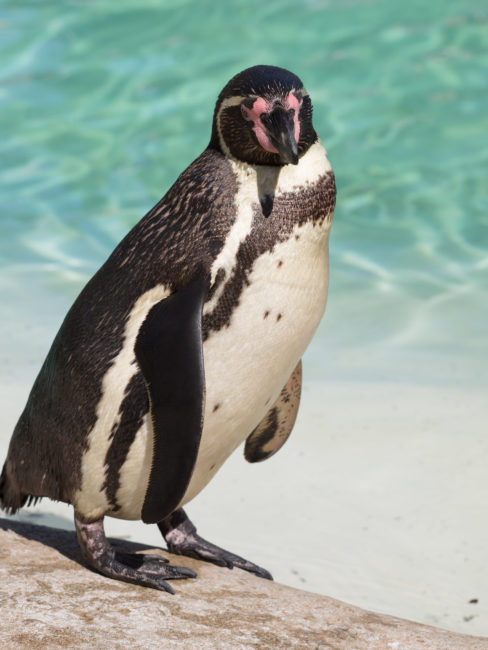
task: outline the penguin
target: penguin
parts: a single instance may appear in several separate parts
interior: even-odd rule
[[[301,358],[325,311],[328,285],[328,243],[336,196],[334,173],[313,126],[311,99],[297,75],[276,66],[258,65],[240,72],[227,83],[216,102],[209,146],[179,177],[167,193],[125,237],[79,295],[66,316],[37,377],[11,439],[0,481],[0,504],[9,514],[44,497],[73,504],[75,527],[84,560],[91,569],[111,578],[173,593],[169,580],[197,577],[191,569],[173,566],[160,556],[120,553],[105,538],[103,519],[107,516],[158,524],[169,551],[272,579],[268,571],[201,538],[183,507],[203,489],[234,450],[243,442],[246,461],[261,462],[276,453],[289,437],[298,411],[302,379]]]

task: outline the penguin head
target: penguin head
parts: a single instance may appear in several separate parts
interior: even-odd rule
[[[212,136],[209,146],[240,160],[252,164],[275,165],[298,164],[300,158],[317,139],[312,123],[312,105],[308,94],[299,78],[287,70],[272,66],[259,65],[247,69],[233,77],[224,88],[220,94],[216,104],[213,121]]]

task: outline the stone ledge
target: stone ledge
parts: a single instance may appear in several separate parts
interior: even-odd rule
[[[200,578],[173,582],[176,596],[107,579],[86,569],[81,563],[81,557],[75,536],[72,532],[0,519],[0,648],[5,649],[129,649],[220,649],[247,650],[275,648],[358,650],[411,650],[488,650],[488,639],[462,635],[388,616],[372,613],[330,598],[302,591],[260,579],[239,570],[230,571],[191,559],[170,555],[170,562],[194,568]],[[123,541],[123,547],[135,550],[148,549],[142,545]]]

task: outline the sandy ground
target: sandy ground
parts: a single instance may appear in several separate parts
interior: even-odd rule
[[[417,386],[376,382],[347,382],[325,383],[314,381],[305,385],[300,414],[292,437],[276,457],[257,465],[248,465],[239,449],[204,492],[186,508],[203,536],[268,568],[280,582],[337,598],[366,608],[465,633],[488,636],[488,584],[486,567],[488,488],[486,465],[488,438],[486,434],[486,390],[472,388]],[[0,452],[4,458],[9,437],[31,385],[19,379],[2,386],[2,433]],[[39,506],[24,510],[19,519],[71,529],[72,508],[45,500]],[[107,518],[105,527],[110,535],[158,545],[162,542],[157,527]]]

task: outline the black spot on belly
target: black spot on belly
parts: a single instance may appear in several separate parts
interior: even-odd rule
[[[281,260],[280,259],[277,265],[278,269],[279,268],[283,265],[283,261]]]
[[[216,403],[213,408],[213,412],[216,412],[220,407],[220,403]]]
[[[282,314],[280,313],[279,313],[276,318],[276,322],[277,322],[282,318]]]
[[[270,310],[266,310],[264,313],[263,319],[264,318],[265,320],[268,316],[270,312],[268,311]]]

